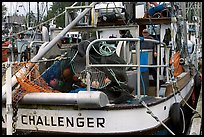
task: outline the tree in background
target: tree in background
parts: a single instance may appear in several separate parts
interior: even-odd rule
[[[48,20],[58,15],[64,11],[65,11],[65,7],[69,7],[75,2],[53,2],[53,4],[50,8],[48,12],[48,13],[47,17],[44,17],[43,22]],[[64,14],[60,16],[55,20],[56,27],[57,26],[58,27],[65,27],[65,16]]]
[[[50,8],[48,12],[48,15],[45,17],[44,17],[42,22],[44,22],[56,16],[65,11],[65,7],[69,7],[75,3],[76,2],[53,2],[53,4]],[[65,14],[62,15],[56,18],[56,20],[54,22],[57,28],[60,27],[64,28],[65,26]],[[86,35],[88,36],[87,40],[89,37],[96,36],[95,31],[91,31],[89,32],[82,32],[81,31],[82,35]],[[77,2],[79,3],[75,6],[84,5],[82,6],[87,5],[88,5],[92,2]],[[47,23],[46,25],[49,27],[49,26]]]
[[[34,12],[32,10],[31,12],[26,14],[26,18],[28,22],[29,21],[28,18],[30,15],[30,27],[38,25],[37,24],[37,17],[36,17]]]

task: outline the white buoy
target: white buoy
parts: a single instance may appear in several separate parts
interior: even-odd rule
[[[42,27],[42,40],[46,42],[49,42],[49,35],[47,27],[43,26]]]

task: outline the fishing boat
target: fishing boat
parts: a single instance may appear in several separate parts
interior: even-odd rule
[[[201,86],[201,74],[197,71],[196,60],[196,56],[187,56],[188,55],[196,55],[196,45],[190,44],[195,48],[189,48],[189,51],[181,52],[181,49],[186,49],[188,45],[183,46],[176,44],[176,36],[179,25],[177,17],[173,16],[157,18],[136,18],[136,21],[129,17],[125,25],[123,19],[125,15],[119,15],[125,9],[124,5],[109,2],[101,3],[94,2],[89,5],[81,8],[86,8],[66,27],[52,40],[46,44],[40,47],[38,52],[29,62],[12,63],[8,63],[6,79],[5,85],[2,86],[2,127],[7,134],[12,134],[14,132],[20,134],[64,134],[79,135],[83,134],[94,135],[124,135],[128,134],[147,135],[156,135],[165,130],[169,134],[185,134],[186,126],[187,111],[194,111]],[[62,37],[70,30],[76,31],[81,29],[88,30],[96,30],[97,34],[97,38],[93,39],[83,40],[77,45],[72,46],[68,48],[64,55],[57,57],[51,65],[43,71],[39,69],[43,63],[43,55],[48,52],[57,42]],[[164,39],[165,30],[171,29],[169,43],[167,44],[160,40],[145,39],[139,36],[141,32],[148,23],[154,29],[154,23],[160,25],[160,39]],[[152,50],[141,50],[142,43],[146,41],[152,42],[157,45],[157,65],[152,65],[151,60]],[[90,26],[74,26],[91,11],[93,18]],[[128,30],[133,34],[133,38],[120,38],[119,34],[119,30]],[[156,68],[157,76],[156,85],[152,86],[154,81],[149,74],[148,68]],[[140,4],[130,3],[127,7],[132,7],[139,9]],[[160,9],[162,5],[156,5],[154,6]],[[113,25],[113,16],[117,21]],[[188,61],[195,60],[194,64]],[[155,15],[150,11],[148,14]],[[112,15],[113,11],[117,16]],[[102,6],[96,4],[106,4]],[[182,52],[186,56],[181,56]],[[75,8],[72,5],[70,9]],[[137,24],[131,23],[135,21]]]

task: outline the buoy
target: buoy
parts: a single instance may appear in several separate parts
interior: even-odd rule
[[[182,134],[184,126],[183,128],[183,121],[184,123],[182,115],[183,113],[181,115],[181,110],[182,108],[180,107],[180,103],[174,103],[171,107],[169,113],[170,120],[172,128],[173,128],[173,132],[176,134]]]
[[[63,71],[63,77],[66,78],[70,76],[71,74],[71,70],[69,68],[65,68]]]
[[[77,75],[74,75],[73,78],[74,81],[77,82],[79,81],[79,79]]]
[[[99,82],[97,81],[93,81],[91,85],[93,88],[98,88],[99,86]]]
[[[54,79],[50,80],[50,86],[54,88],[54,87],[58,86],[58,81],[55,77]]]

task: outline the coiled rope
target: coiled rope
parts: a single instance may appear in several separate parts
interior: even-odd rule
[[[92,46],[96,53],[97,53],[102,56],[109,56],[113,54],[116,50],[116,49],[115,45],[109,44],[103,44],[103,45],[99,47],[99,51],[98,52],[94,46]]]

